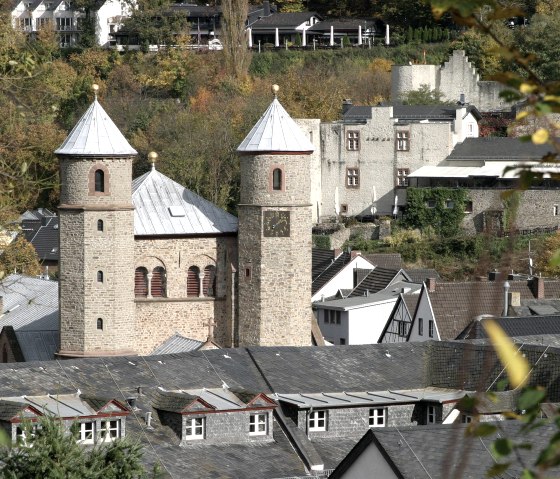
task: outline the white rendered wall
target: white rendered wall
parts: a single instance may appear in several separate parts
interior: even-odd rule
[[[360,344],[373,344],[377,343],[394,307],[398,296],[385,301],[376,303],[363,308],[356,308],[349,311],[349,336],[347,340],[347,344],[355,345]]]
[[[411,332],[409,337],[409,341],[414,342],[418,342],[430,340],[439,340],[439,333],[437,329],[437,325],[433,316],[430,301],[425,289],[423,290],[418,303],[416,315],[413,319]],[[430,338],[429,335],[429,321],[434,319],[434,337]],[[418,330],[418,319],[423,318],[423,335],[419,335]]]

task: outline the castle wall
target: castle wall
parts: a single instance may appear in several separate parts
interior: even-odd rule
[[[438,88],[438,79],[439,67],[435,65],[411,65],[401,66],[393,65],[391,72],[391,101],[399,101],[402,95],[411,90],[418,90],[424,85],[429,85],[431,90]]]
[[[296,119],[295,121],[308,136],[315,148],[314,152],[308,156],[311,168],[310,175],[311,184],[310,199],[312,215],[312,222],[317,223],[322,213],[321,206],[322,208],[321,193],[322,184],[321,177],[321,141],[320,137],[321,131],[321,120],[317,119]]]

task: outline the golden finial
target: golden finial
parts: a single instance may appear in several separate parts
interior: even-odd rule
[[[92,86],[93,92],[94,90],[95,100],[97,100],[97,96],[99,88],[99,85],[97,84],[93,84]]]
[[[272,91],[274,95],[275,99],[276,98],[279,90],[279,86],[277,84],[273,84],[272,87]]]
[[[155,164],[157,160],[158,156],[158,154],[154,151],[150,151],[152,152],[148,153],[148,159],[149,161],[152,165],[152,170],[155,170]]]

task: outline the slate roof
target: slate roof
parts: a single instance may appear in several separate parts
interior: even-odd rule
[[[400,270],[376,267],[360,282],[350,295],[350,297],[361,296],[365,295],[369,290],[369,293],[376,293],[386,288],[395,278],[399,274]]]
[[[426,279],[430,278],[434,278],[439,281],[441,278],[438,272],[434,269],[430,269],[426,268],[426,269],[419,268],[417,269],[405,269],[406,274],[409,276],[412,282],[423,283]]]
[[[313,266],[312,267],[312,273],[313,277],[312,282],[312,294],[316,293],[348,264],[351,260],[351,255],[347,252],[340,253],[338,257],[334,258],[334,251],[329,251],[331,260],[329,265],[327,260],[328,256],[322,252],[314,252],[319,250],[315,250],[311,253],[313,257],[318,259],[312,259]]]
[[[455,339],[473,321],[476,316],[486,314],[486,315],[501,316],[504,306],[503,301],[504,293],[502,281],[490,282],[438,282],[434,292],[428,292],[441,339]],[[527,281],[510,281],[510,292],[519,292],[522,300],[534,298]],[[550,280],[544,280],[546,297],[558,297],[560,292],[560,281]]]
[[[371,254],[362,254],[362,256],[368,260],[377,267],[381,267],[389,269],[400,270],[403,266],[402,258],[400,253],[373,253]]]
[[[43,261],[59,261],[59,219],[54,213],[44,214],[38,210],[34,210],[25,214],[20,217],[21,221],[22,233],[27,241],[29,241],[34,247],[40,260]]]
[[[343,115],[343,120],[347,122],[350,121],[364,121],[368,120],[372,118],[372,106],[356,106],[352,105]]]
[[[524,317],[502,317],[494,319],[502,328],[508,336],[513,337],[518,336],[541,335],[560,335],[560,315],[535,316]],[[475,339],[486,338],[487,335],[482,324],[483,320],[474,322],[472,328],[468,328],[462,338],[467,339]]]
[[[453,121],[456,117],[456,111],[464,107],[459,105],[455,106],[441,105],[402,105],[398,104],[393,106],[393,117],[405,121],[420,121],[424,120],[439,121]],[[472,113],[475,118],[479,119],[481,118],[480,114],[476,108],[472,106],[467,106],[467,112]]]
[[[58,312],[58,282],[18,275],[10,275],[0,283],[0,294],[3,298],[3,309],[0,318],[0,328],[12,325],[20,347],[26,361],[43,360],[52,360],[58,347],[59,337]]]
[[[152,405],[156,409],[171,412],[180,413],[190,404],[197,399],[196,397],[185,393],[173,391],[165,391],[158,389],[155,394]]]
[[[21,413],[28,405],[24,404],[20,402],[6,400],[4,399],[0,399],[0,420],[9,421],[14,418],[19,417]]]
[[[358,26],[362,25],[362,34],[365,34],[365,28],[374,28],[376,21],[353,18],[341,18],[337,19],[332,19],[321,21],[307,30],[311,34],[316,34],[320,33],[325,34],[330,34],[330,28],[333,27],[335,35],[347,32],[358,34]]]
[[[452,424],[431,426],[391,428],[376,428],[368,430],[343,463],[339,465],[330,478],[339,479],[352,462],[356,460],[360,452],[369,445],[377,444],[382,451],[383,456],[391,462],[400,473],[399,477],[406,479],[413,479],[429,477],[433,479],[444,479],[452,477],[460,477],[466,479],[479,479],[486,476],[486,472],[495,462],[490,452],[492,442],[497,438],[496,434],[483,437],[470,436],[466,434],[467,425]],[[519,449],[523,463],[532,464],[549,439],[554,433],[554,426],[550,423],[528,433],[521,431],[522,423],[515,421],[501,421],[500,426],[500,437],[507,437],[515,441],[528,442],[534,445],[531,450]],[[520,477],[523,469],[522,465],[517,461],[513,461],[507,473],[497,477]],[[550,473],[557,476],[559,469],[555,467]]]
[[[312,153],[314,150],[314,146],[300,128],[281,105],[276,97],[271,104],[238,147],[236,152],[243,153],[248,153],[261,154],[273,152],[300,153]]]
[[[517,138],[503,137],[481,137],[479,138],[466,138],[463,142],[456,145],[446,160],[462,160],[467,159],[490,160],[538,160],[548,153],[553,152],[553,148],[550,144],[536,145],[531,142],[523,142]]]
[[[55,154],[62,155],[93,156],[129,156],[137,154],[136,150],[132,148],[126,139],[96,99],[82,116],[59,148],[55,150]]]
[[[134,206],[134,221],[135,235],[139,236],[170,235],[233,234],[237,232],[237,218],[172,180],[153,168],[148,172],[132,181],[132,198]]]
[[[319,17],[316,12],[292,12],[288,13],[277,13],[261,18],[254,22],[251,26],[255,32],[263,28],[269,30],[278,27],[279,29],[288,28],[293,29],[308,21],[312,16]]]
[[[401,296],[408,310],[411,317],[414,317],[418,303],[420,299],[420,294],[402,294]]]
[[[154,349],[151,355],[155,355],[175,353],[184,352],[195,351],[199,349],[204,343],[193,339],[187,338],[183,336],[178,333],[175,333],[161,344]]]

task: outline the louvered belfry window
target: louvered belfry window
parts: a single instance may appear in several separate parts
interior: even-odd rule
[[[148,293],[148,286],[147,269],[143,267],[140,267],[135,269],[135,297],[147,297]]]
[[[166,278],[165,269],[162,267],[155,267],[152,273],[151,284],[151,293],[152,297],[166,297]]]
[[[200,293],[199,274],[200,271],[198,267],[192,266],[188,269],[187,282],[187,297],[198,297]]]
[[[204,271],[203,286],[203,290],[204,296],[212,297],[216,297],[216,269],[214,265],[209,265],[205,267]]]

